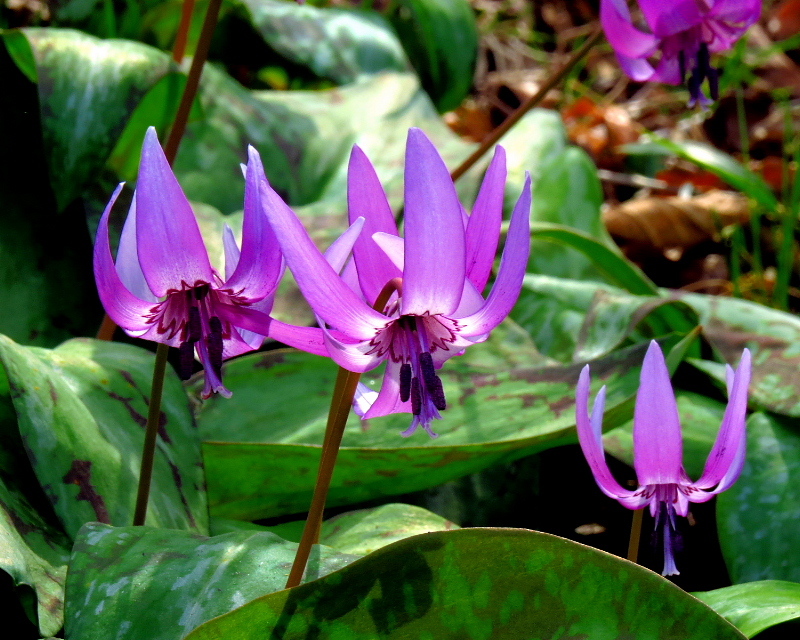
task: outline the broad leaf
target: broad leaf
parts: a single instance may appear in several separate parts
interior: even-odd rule
[[[706,592],[693,594],[703,601],[732,623],[747,637],[752,637],[763,630],[783,622],[800,618],[800,583],[772,580],[766,580],[741,584]]]
[[[561,538],[525,530],[501,529],[466,529],[417,536],[392,544],[318,581],[263,597],[203,625],[187,636],[186,640],[253,640],[273,637],[288,640],[315,638],[362,640],[384,638],[590,638],[594,640],[617,640],[621,638],[700,640],[730,640],[744,637],[722,617],[660,576],[627,561]]]
[[[21,434],[37,478],[68,534],[75,535],[85,522],[98,521],[124,525],[132,521],[154,360],[151,353],[133,346],[83,339],[72,340],[53,350],[20,346],[0,336],[0,359],[8,377]],[[207,531],[207,520],[202,463],[197,435],[183,388],[174,373],[168,372],[165,385],[153,481],[147,523],[165,527]]]
[[[581,365],[535,367],[519,361],[541,362],[540,356],[524,342],[510,343],[516,352],[509,363],[507,346],[497,336],[446,363],[441,373],[449,406],[434,426],[440,437],[433,441],[422,431],[407,439],[398,435],[410,425],[410,414],[398,414],[362,422],[352,414],[345,432],[330,493],[328,505],[352,504],[377,497],[420,490],[501,462],[574,440],[574,388]],[[225,379],[234,396],[224,403],[213,397],[201,405],[197,417],[202,436],[212,514],[225,518],[249,519],[301,512],[307,509],[319,459],[336,366],[328,360],[302,353],[279,351],[246,356],[226,364]],[[644,347],[639,346],[619,351],[593,363],[594,383],[609,385],[609,426],[626,417],[614,415],[614,408],[634,396]],[[380,384],[381,369],[364,378],[370,385]]]
[[[284,588],[297,546],[269,532],[242,532],[206,537],[186,532],[138,527],[117,528],[90,522],[78,534],[71,558],[67,584],[66,635],[71,640],[93,640],[101,638],[116,638],[120,640],[179,640],[201,623],[232,610],[258,597]],[[316,546],[310,559],[305,580],[312,580],[343,567],[357,557]]]
[[[800,545],[800,529],[796,526],[800,516],[800,433],[797,420],[764,413],[756,413],[747,422],[747,457],[742,474],[736,484],[717,498],[717,519],[721,546],[732,581],[738,583],[769,579],[800,581],[800,558],[796,552]]]

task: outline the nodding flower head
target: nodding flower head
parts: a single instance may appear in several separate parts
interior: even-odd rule
[[[674,559],[676,528],[675,516],[687,516],[690,502],[704,502],[730,487],[739,478],[745,458],[745,420],[751,368],[750,351],[745,348],[737,371],[727,366],[728,404],[717,439],[710,453],[701,477],[696,482],[690,479],[683,468],[681,428],[677,406],[665,360],[658,343],[651,341],[642,367],[634,417],[634,463],[639,486],[636,490],[624,489],[613,477],[606,463],[602,443],[602,426],[606,387],[599,389],[590,418],[589,407],[590,374],[588,364],[581,372],[577,388],[576,410],[577,430],[581,447],[601,491],[631,510],[648,506],[662,537],[664,549],[664,575],[679,574]]]
[[[490,295],[485,300],[481,294],[489,278],[500,234],[505,178],[505,153],[499,148],[486,176],[471,216],[461,206],[448,171],[438,152],[420,129],[409,130],[405,170],[405,234],[401,238],[384,191],[368,158],[360,148],[353,148],[348,173],[348,207],[351,222],[363,217],[364,227],[353,248],[353,261],[339,274],[318,251],[298,219],[271,189],[264,189],[265,209],[298,285],[320,321],[330,356],[341,366],[355,372],[367,371],[386,361],[382,387],[376,396],[361,388],[356,408],[365,419],[405,411],[413,414],[412,426],[402,435],[411,435],[420,425],[433,437],[431,423],[447,405],[438,370],[446,360],[485,338],[510,311],[519,295],[529,253],[530,182],[528,178],[512,216],[501,265]]]
[[[212,266],[194,214],[164,155],[154,129],[150,127],[144,141],[137,185],[132,204],[122,232],[115,262],[110,251],[107,219],[123,185],[117,187],[101,218],[94,249],[94,270],[100,298],[110,318],[130,335],[176,347],[180,350],[180,374],[186,378],[191,372],[195,354],[204,366],[206,378],[203,396],[208,397],[214,392],[230,396],[221,379],[222,360],[258,348],[269,329],[273,296],[283,271],[280,249],[262,209],[260,191],[265,181],[262,164],[257,152],[250,147],[246,176],[242,248],[237,246],[230,229],[225,230],[226,269],[224,278]]]
[[[677,85],[685,83],[691,95],[689,106],[699,103],[705,106],[718,98],[718,70],[711,66],[710,54],[729,49],[759,17],[762,4],[760,0],[641,0],[638,3],[647,26],[647,30],[636,27],[626,0],[601,0],[601,21],[606,35],[613,48],[624,71],[634,80],[660,82]],[[703,93],[702,86],[707,79],[711,100]]]

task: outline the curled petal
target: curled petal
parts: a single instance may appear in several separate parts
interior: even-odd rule
[[[490,275],[495,256],[500,235],[506,178],[506,154],[503,147],[498,146],[487,170],[466,227],[465,238],[466,264],[466,276],[478,291],[482,292],[486,285]]]
[[[223,286],[234,291],[241,291],[241,295],[250,300],[259,300],[274,293],[283,274],[282,257],[277,239],[267,219],[260,194],[260,185],[266,183],[263,167],[258,153],[252,146],[248,148],[249,158],[246,170],[246,179],[241,253],[235,269]]]
[[[388,415],[394,413],[410,413],[412,409],[410,401],[402,402],[400,398],[399,385],[401,363],[388,359],[380,391],[378,395],[368,411],[362,416],[366,419]]]
[[[751,355],[749,350],[745,348],[738,368],[729,387],[729,400],[718,436],[707,461],[703,474],[694,486],[701,489],[710,489],[714,487],[713,494],[727,490],[738,478],[744,465],[746,442],[746,429],[745,431],[748,390],[751,374]]]
[[[365,219],[364,233],[357,241],[354,248],[354,255],[361,289],[371,306],[374,302],[386,283],[396,277],[402,277],[401,273],[374,244],[373,235],[379,232],[397,236],[397,229],[392,211],[380,182],[372,164],[364,153],[358,146],[354,146],[350,158],[348,170],[348,212],[351,225],[359,216]]]
[[[513,212],[497,278],[485,303],[478,311],[457,321],[462,328],[460,333],[466,337],[486,334],[499,324],[508,314],[515,304],[521,289],[527,265],[530,247],[531,180],[528,174],[524,187]]]
[[[605,386],[601,389],[596,398],[591,418],[589,416],[590,373],[588,364],[581,371],[576,392],[576,418],[577,432],[581,448],[599,487],[603,493],[614,499],[631,498],[634,492],[627,490],[620,486],[611,473],[606,462],[602,442],[602,423],[605,400]]]
[[[461,205],[447,167],[435,147],[420,129],[412,128],[408,134],[405,162],[405,260],[403,299],[401,313],[410,315],[439,314],[449,315],[458,307],[465,277],[465,238]]]
[[[138,333],[144,332],[151,328],[145,317],[150,313],[154,305],[152,301],[142,300],[131,293],[125,286],[120,278],[111,255],[108,234],[108,218],[112,208],[123,186],[121,183],[114,192],[101,217],[94,246],[94,272],[99,296],[102,304],[111,319],[126,331]]]
[[[298,218],[268,184],[264,183],[261,190],[265,210],[278,239],[288,265],[291,269],[300,289],[313,310],[326,323],[359,340],[370,339],[386,325],[386,317],[373,310],[346,285],[316,247]]]
[[[601,0],[600,12],[601,22],[607,38],[616,52],[628,58],[642,58],[652,55],[659,46],[659,38],[654,35],[643,32],[634,26],[625,0]]]
[[[117,271],[121,280],[127,289],[142,300],[147,300],[156,303],[158,299],[150,290],[144,277],[139,261],[136,240],[136,199],[134,195],[120,238],[115,262]]]
[[[641,0],[640,5],[649,26],[656,37],[663,38],[687,31],[701,24],[707,16],[707,10],[703,7],[703,3],[696,0]]]
[[[639,389],[637,394],[634,418],[634,449],[635,467],[640,485],[661,485],[678,484],[683,480],[681,426],[676,402],[665,360],[657,342],[652,340],[645,356],[641,372]]]
[[[139,262],[148,285],[155,296],[161,297],[171,290],[181,290],[184,283],[192,287],[197,282],[212,283],[213,274],[206,249],[193,211],[170,167],[158,141],[155,129],[151,126],[145,136],[135,197],[137,222],[136,229],[136,238]]]
[[[355,219],[349,228],[331,244],[329,248],[325,251],[324,256],[335,272],[339,273],[342,271],[351,255],[354,245],[357,241],[362,231],[365,220],[362,216]]]
[[[367,354],[364,352],[371,349],[368,341],[360,342],[348,340],[348,338],[337,332],[332,332],[323,327],[324,342],[328,355],[341,367],[353,372],[362,373],[378,366],[383,358]]]
[[[363,418],[377,398],[378,392],[372,389],[363,383],[359,382],[357,386],[353,401],[353,410],[359,417]]]

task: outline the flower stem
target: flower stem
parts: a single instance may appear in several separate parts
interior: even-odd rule
[[[313,546],[319,542],[325,504],[333,472],[346,423],[361,374],[352,372],[340,367],[335,385],[328,417],[317,478],[310,508],[293,564],[285,588],[292,588],[300,584]],[[402,278],[394,278],[385,285],[375,301],[374,308],[379,311],[383,310],[394,292],[402,291]]]
[[[145,438],[142,455],[136,504],[133,525],[138,526],[144,525],[146,516],[152,475],[155,448],[161,413],[161,401],[169,346],[160,342],[157,346],[145,434]]]
[[[195,0],[184,0],[182,6],[182,12],[181,19],[173,48],[173,60],[180,65],[184,57],[188,40],[188,34],[191,24],[191,19],[195,4]]]
[[[554,87],[558,85],[598,41],[602,35],[602,28],[598,25],[580,48],[563,64],[561,68],[548,79],[538,92],[521,105],[499,126],[490,133],[481,143],[478,149],[450,174],[454,181],[463,175],[492,147],[531,109],[538,105]]]
[[[638,562],[638,558],[644,509],[638,509],[633,512],[631,530],[627,555],[627,559],[634,563]]]

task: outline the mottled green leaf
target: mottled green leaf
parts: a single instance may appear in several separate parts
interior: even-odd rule
[[[120,40],[102,40],[76,31],[51,28],[31,28],[24,31],[31,44],[36,59],[43,137],[50,170],[49,175],[60,211],[77,197],[105,163],[124,128],[134,107],[153,85],[171,70],[172,64],[168,55],[153,48],[136,42]]]
[[[732,365],[737,364],[745,346],[751,350],[753,367],[750,395],[752,401],[775,412],[800,418],[800,397],[797,392],[798,374],[800,367],[800,319],[795,315],[772,309],[756,303],[738,299],[698,294],[680,294],[679,299],[693,308],[699,315],[705,337],[719,353],[724,361]],[[724,381],[724,369],[718,368],[718,373]]]
[[[777,208],[778,202],[769,185],[758,175],[749,170],[728,154],[707,144],[694,141],[677,142],[661,138],[655,138],[651,142],[627,145],[622,149],[629,154],[642,155],[675,155],[690,161],[715,174],[734,188],[738,189],[755,200],[766,209],[773,211]]]
[[[396,35],[379,14],[333,7],[322,8],[273,0],[242,0],[244,6],[249,10],[253,24],[271,47],[293,62],[307,67],[320,77],[329,79],[339,84],[346,84],[355,80],[359,75],[375,73],[387,70],[406,71],[408,63]]]
[[[749,639],[763,630],[786,621],[800,618],[800,583],[772,580],[740,584],[711,591],[692,594],[707,604],[737,627]]]
[[[467,0],[400,0],[390,5],[389,17],[415,69],[419,75],[423,86],[441,113],[458,107],[471,90],[477,57],[479,36],[472,6]]]
[[[800,546],[800,528],[796,525],[800,519],[800,425],[797,420],[765,413],[758,413],[751,416],[747,424],[747,457],[741,476],[735,485],[717,498],[717,518],[721,547],[732,581],[738,583],[769,579],[800,581],[800,557],[796,551]]]
[[[239,607],[258,597],[284,588],[297,546],[269,532],[240,532],[208,537],[185,532],[137,527],[117,528],[90,522],[78,534],[71,558],[67,583],[66,636],[72,640],[93,640],[113,637],[119,640],[179,640],[201,623]],[[312,580],[345,566],[357,558],[325,547],[315,546],[309,562],[306,580]]]
[[[74,535],[86,521],[99,521],[124,525],[132,520],[154,359],[151,353],[132,346],[85,339],[72,340],[53,350],[21,346],[4,337],[0,337],[0,358],[7,374],[21,434],[36,475],[68,534]],[[207,530],[207,517],[202,466],[198,438],[183,388],[175,374],[169,371],[165,385],[153,481],[147,522],[154,525],[183,529]]]
[[[465,355],[448,361],[441,373],[449,406],[433,427],[441,435],[433,441],[421,430],[409,439],[398,435],[410,425],[410,414],[397,414],[362,422],[352,414],[345,431],[328,502],[332,506],[424,489],[503,461],[574,440],[574,388],[581,365],[539,367],[515,364],[528,355],[533,362],[542,361],[538,353],[517,343],[516,361],[500,366],[503,357],[492,357],[496,342],[495,336],[485,343],[469,348]],[[248,519],[303,512],[308,506],[318,463],[336,367],[331,361],[302,353],[282,351],[244,356],[225,365],[226,384],[233,392],[233,397],[223,403],[214,397],[203,403],[196,415],[202,436],[212,514],[225,518]],[[614,408],[634,395],[644,346],[621,350],[593,363],[594,384],[609,384],[609,425],[613,424]],[[364,377],[369,385],[378,385],[383,372],[379,369]]]
[[[185,640],[254,640],[269,637],[285,640],[324,638],[328,640],[373,640],[380,638],[429,640],[446,638],[473,639],[510,638],[618,640],[625,637],[640,640],[725,640],[745,637],[707,606],[659,576],[627,561],[564,539],[527,530],[497,529],[464,529],[455,531],[425,534],[394,543],[316,582],[266,596],[197,628]]]
[[[675,305],[675,301],[653,295],[633,295],[621,289],[605,285],[528,273],[525,278],[521,295],[510,316],[529,332],[539,350],[545,355],[563,362],[574,362],[594,359],[603,356],[622,344],[626,340],[637,342],[662,336],[674,332],[686,332],[698,323],[693,313],[687,305]]]
[[[679,390],[676,395],[682,428],[683,446],[683,464],[688,474],[694,479],[699,478],[703,471],[707,459],[719,431],[726,406],[719,401],[693,393]],[[633,422],[631,421],[606,433],[603,439],[605,450],[633,467]]]

